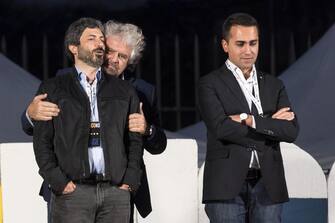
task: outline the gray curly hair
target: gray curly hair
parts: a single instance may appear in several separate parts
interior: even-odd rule
[[[137,26],[132,24],[126,23],[122,23],[111,20],[108,20],[104,25],[104,29],[106,38],[111,35],[115,35],[120,37],[128,46],[132,48],[132,51],[129,59],[128,64],[132,64],[134,65],[138,63],[142,56],[143,51],[145,47],[144,35],[143,34],[141,29]]]

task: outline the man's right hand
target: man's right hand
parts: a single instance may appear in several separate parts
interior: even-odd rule
[[[73,192],[76,188],[76,185],[71,181],[69,182],[68,183],[64,189],[62,193],[64,194],[68,194]]]
[[[47,95],[48,94],[42,94],[34,97],[33,101],[28,105],[27,112],[29,117],[34,120],[41,121],[46,121],[51,120],[51,119],[59,114],[60,110],[56,104],[50,102],[44,101],[42,100],[46,99]]]

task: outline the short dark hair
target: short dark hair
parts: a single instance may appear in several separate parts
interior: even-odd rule
[[[256,26],[257,29],[259,33],[259,30],[258,23],[256,19],[250,15],[246,13],[234,13],[227,18],[223,24],[222,29],[222,38],[227,41],[228,41],[230,33],[231,27],[237,25],[250,27],[251,26]]]
[[[68,28],[65,34],[64,40],[64,44],[65,52],[68,57],[68,58],[72,60],[72,62],[74,61],[74,57],[72,53],[70,51],[68,47],[71,45],[75,45],[76,46],[80,45],[80,39],[82,34],[86,28],[99,28],[102,32],[104,31],[102,23],[98,20],[91,18],[80,18],[71,24]]]

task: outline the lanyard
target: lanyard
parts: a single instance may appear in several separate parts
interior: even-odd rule
[[[263,114],[263,110],[261,104],[259,93],[258,82],[256,72],[257,71],[253,68],[252,73],[253,71],[252,80],[252,84],[255,96],[250,91],[248,87],[248,84],[244,77],[243,80],[238,73],[238,67],[233,68],[228,62],[229,61],[226,61],[226,65],[229,70],[232,71],[233,74],[236,79],[240,85],[240,86],[244,88],[244,91],[248,94],[244,95],[249,98],[255,106],[257,110],[259,115],[262,116]]]
[[[95,114],[96,110],[95,106],[96,106],[97,103],[96,102],[97,97],[96,96],[97,80],[98,79],[95,79],[92,85],[87,82],[86,83],[86,91],[89,98],[90,104],[92,115],[91,119],[95,119],[95,118],[97,114]],[[91,121],[95,121],[97,120],[93,120]]]

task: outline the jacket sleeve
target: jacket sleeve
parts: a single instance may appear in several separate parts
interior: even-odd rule
[[[26,110],[22,113],[21,118],[21,125],[23,130],[27,135],[32,136],[33,134],[33,128],[34,128],[30,122],[29,121],[26,115]]]
[[[57,161],[56,154],[54,152],[54,146],[53,142],[54,136],[54,130],[53,121],[51,120],[49,121],[34,121],[34,127],[33,146],[34,148],[35,158],[39,167],[39,172],[43,179],[48,182],[53,190],[57,193],[61,193],[69,181],[60,168]],[[48,97],[52,94],[46,90],[43,83],[39,87],[38,93],[48,93]],[[52,101],[49,97],[48,100]]]
[[[149,120],[146,118],[150,117],[151,123],[148,123],[148,125],[152,125],[153,129],[152,135],[145,137],[143,143],[144,147],[149,153],[154,154],[160,154],[165,151],[167,143],[167,139],[163,129],[160,128],[160,123],[159,114],[157,106],[157,100],[155,88],[153,87],[151,95],[152,95],[150,102],[151,102],[151,108],[148,112],[144,112],[145,114],[146,119]]]
[[[213,85],[214,80],[206,77],[199,81],[198,89],[199,107],[200,113],[207,127],[208,131],[212,134],[219,140],[227,141],[232,143],[246,147],[252,147],[263,148],[259,142],[264,138],[250,127],[243,125],[232,120],[226,113],[217,95],[216,90],[214,84]]]
[[[127,134],[125,145],[127,145],[127,150],[128,164],[125,173],[123,181],[124,184],[128,184],[134,192],[135,191],[136,191],[140,185],[141,176],[142,172],[141,167],[143,152],[142,145],[143,141],[142,136],[138,133],[134,132],[130,132],[127,128],[126,130],[126,134]],[[139,111],[139,100],[135,92],[135,90],[134,90],[132,91],[131,92],[130,103],[130,107],[128,115],[132,113],[138,113]]]
[[[276,119],[269,117],[254,116],[256,124],[256,132],[257,132],[265,136],[267,139],[275,141],[282,141],[291,143],[298,137],[299,127],[296,115],[295,114],[295,118],[291,121],[282,120]],[[290,105],[289,99],[282,81],[278,80],[280,81],[280,88],[277,105],[277,111],[285,107],[291,107],[291,103]]]

